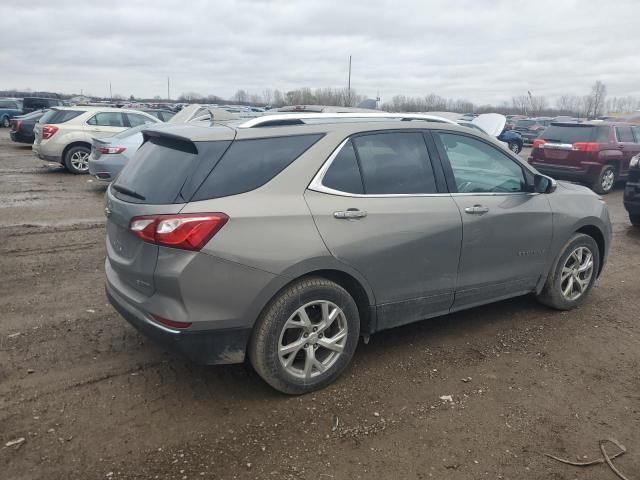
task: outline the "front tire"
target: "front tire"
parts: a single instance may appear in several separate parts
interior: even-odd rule
[[[3,128],[9,128],[10,126],[10,121],[9,117],[5,117],[7,116],[3,117],[1,123]]]
[[[88,173],[89,166],[88,165],[88,161],[90,153],[90,148],[81,145],[70,148],[66,153],[64,159],[64,164],[71,173],[78,174],[84,174]]]
[[[515,142],[510,142],[508,145],[510,150],[514,153],[517,154],[519,154],[522,149],[521,145]]]
[[[599,194],[606,194],[610,193],[613,189],[616,181],[616,168],[612,165],[606,165],[602,167],[602,168],[597,178],[592,185],[592,190]]]
[[[598,246],[593,238],[584,234],[575,234],[567,243],[551,272],[544,287],[537,297],[540,302],[552,308],[560,310],[569,310],[577,308],[584,302],[595,282],[599,271],[600,263],[600,256]]]
[[[276,390],[288,394],[302,394],[323,388],[336,380],[351,361],[359,339],[360,323],[359,313],[354,300],[346,290],[336,283],[321,277],[311,277],[299,280],[287,287],[271,301],[256,323],[249,346],[249,357],[253,366],[259,375]]]

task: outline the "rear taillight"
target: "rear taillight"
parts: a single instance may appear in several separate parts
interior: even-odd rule
[[[199,251],[228,221],[229,217],[222,213],[204,213],[202,214],[188,214],[141,216],[132,218],[129,229],[137,236],[146,242],[168,247],[194,251]]]
[[[20,128],[21,124],[21,120],[13,120],[13,131],[18,132]]]
[[[124,147],[100,147],[95,150],[101,154],[119,154],[125,151],[127,149]]]
[[[576,151],[589,152],[595,152],[599,151],[599,144],[595,142],[575,142],[577,143],[573,143],[572,150]]]
[[[52,137],[58,130],[58,127],[53,125],[46,125],[42,127],[42,138],[44,139],[48,139]]]
[[[533,143],[533,149],[539,148],[543,148],[544,143],[545,145],[545,140],[543,139],[535,139]]]

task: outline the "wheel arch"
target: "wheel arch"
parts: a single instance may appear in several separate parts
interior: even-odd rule
[[[91,147],[91,143],[84,141],[79,140],[81,141],[75,141],[68,144],[63,150],[61,157],[61,162],[62,164],[65,160],[67,154],[70,149],[78,146],[82,146],[87,147],[90,151]]]
[[[346,290],[354,299],[359,311],[362,335],[368,335],[376,331],[376,319],[375,298],[371,287],[361,274],[348,266],[333,258],[322,258],[307,261],[287,269],[283,274],[276,277],[263,291],[257,306],[251,317],[257,320],[273,299],[291,284],[301,279],[315,276],[325,278],[334,282]]]
[[[594,239],[598,247],[600,262],[599,266],[598,275],[599,276],[603,268],[606,249],[605,237],[602,231],[597,226],[592,224],[588,224],[581,227],[573,233],[579,233],[587,235]]]

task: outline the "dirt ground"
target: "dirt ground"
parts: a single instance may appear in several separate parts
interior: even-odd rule
[[[608,265],[583,309],[563,314],[543,307],[529,296],[375,334],[368,345],[360,344],[350,370],[334,385],[316,394],[290,398],[272,390],[246,365],[200,367],[162,349],[135,332],[106,302],[103,287],[104,238],[103,187],[86,176],[75,176],[31,156],[30,147],[11,144],[6,128],[0,131],[0,479],[370,479],[615,479],[605,465],[582,469],[561,464],[543,456],[546,451],[573,460],[599,457],[598,440],[615,436],[629,451],[614,463],[631,478],[640,478],[640,281],[640,231],[632,229],[622,205],[621,189],[606,197],[614,223],[614,240]],[[6,443],[24,437],[22,444],[6,447]]]

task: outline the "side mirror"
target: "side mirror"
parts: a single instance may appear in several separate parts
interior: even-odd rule
[[[553,179],[544,175],[536,174],[534,177],[534,191],[537,193],[542,193],[547,194],[552,193],[556,190],[557,186],[557,182]]]

